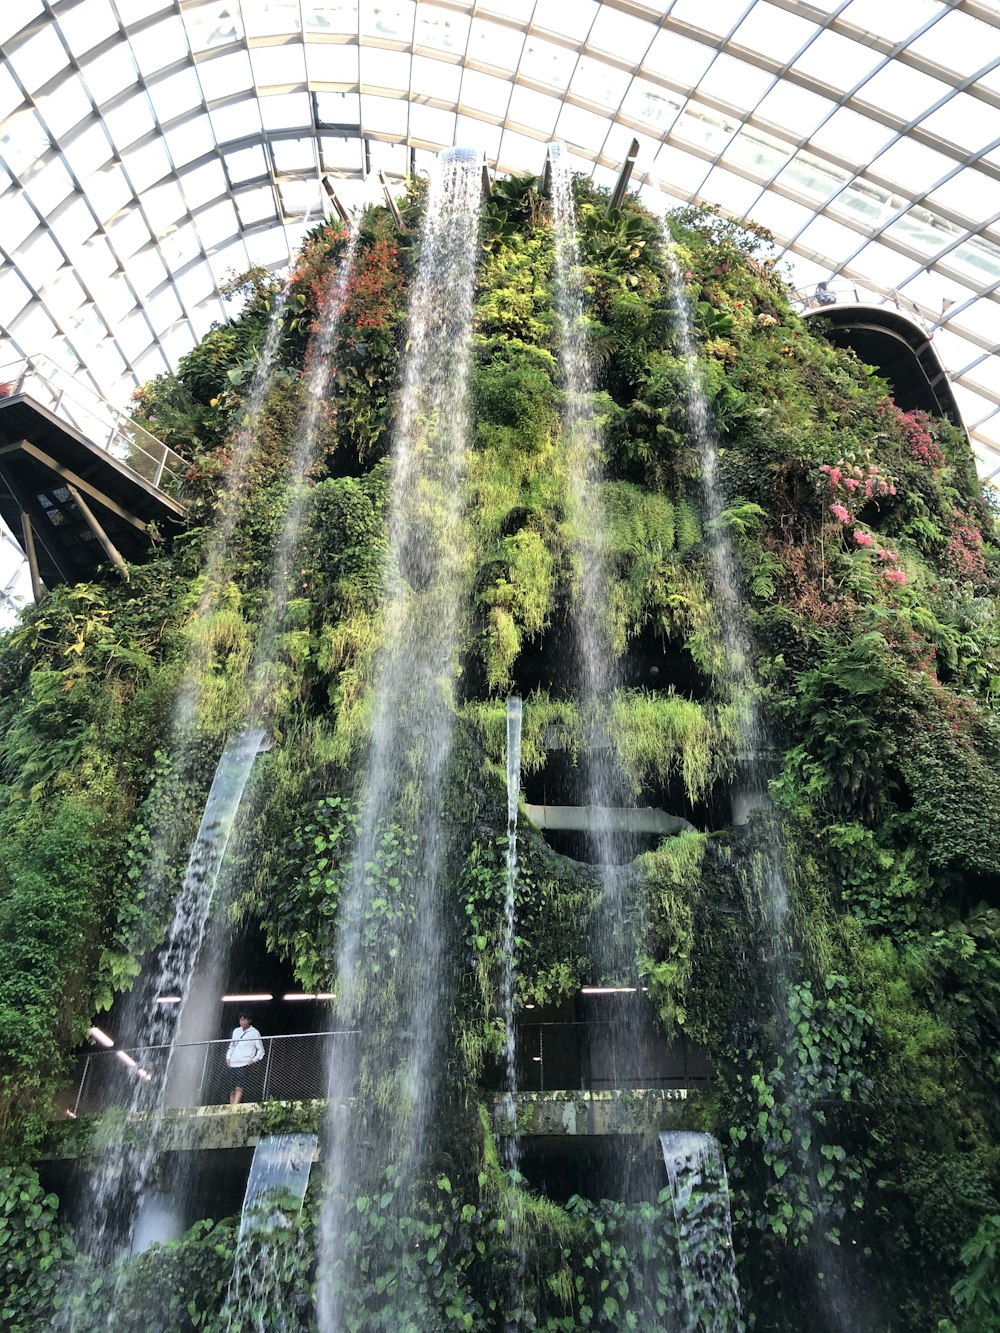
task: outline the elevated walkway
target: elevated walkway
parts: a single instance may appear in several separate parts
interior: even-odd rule
[[[110,559],[127,579],[128,563],[144,559],[151,541],[150,525],[182,517],[185,462],[181,457],[109,403],[74,382],[73,378],[42,358],[31,358],[0,368],[0,516],[23,550],[31,572],[33,594],[37,602],[46,586],[89,579],[100,562]]]

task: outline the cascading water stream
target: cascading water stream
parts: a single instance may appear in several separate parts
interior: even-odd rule
[[[592,408],[593,375],[588,352],[571,167],[560,144],[549,145],[551,196],[555,244],[555,303],[561,329],[559,360],[563,392],[563,426],[568,448],[568,508],[579,565],[579,584],[574,602],[573,621],[581,700],[590,733],[586,764],[588,805],[595,808],[590,837],[593,858],[602,869],[604,893],[619,939],[624,930],[625,909],[620,890],[620,877],[610,871],[614,858],[611,822],[603,812],[619,804],[621,787],[611,758],[605,710],[618,682],[606,619],[609,600],[605,520],[594,486],[601,481],[600,439]],[[604,940],[601,966],[611,973],[621,964],[620,949],[609,938]]]
[[[315,1134],[284,1134],[262,1138],[255,1149],[243,1205],[233,1271],[220,1319],[227,1333],[292,1333],[303,1326],[302,1311],[292,1307],[291,1290],[294,1280],[308,1262],[308,1243],[299,1218],[318,1141]]]
[[[91,1195],[77,1239],[81,1249],[105,1265],[130,1245],[132,1232],[157,1154],[160,1115],[171,1074],[172,1042],[181,1005],[158,1003],[148,1017],[141,1046],[159,1048],[145,1051],[135,1047],[133,1083],[129,1114],[145,1113],[144,1131],[106,1146],[91,1175]],[[202,904],[210,900],[249,775],[263,738],[261,731],[247,731],[227,744],[220,759],[192,851],[168,935],[160,955],[154,995],[163,996],[183,994],[203,936],[207,911]],[[78,1328],[75,1297],[83,1294],[75,1283],[65,1296],[63,1328]],[[89,1275],[79,1277],[82,1285],[89,1285]],[[108,1325],[114,1321],[109,1308]]]
[[[717,618],[731,668],[738,710],[738,737],[747,775],[749,807],[763,807],[763,817],[754,822],[755,852],[748,874],[759,900],[761,938],[758,955],[770,968],[772,1005],[779,1046],[788,1056],[797,1046],[788,1000],[790,974],[786,851],[780,824],[768,800],[765,756],[772,747],[759,704],[750,643],[746,630],[746,613],[734,552],[723,519],[725,497],[718,475],[718,445],[709,403],[702,388],[689,302],[677,264],[670,256],[675,339],[687,366],[687,408],[692,437],[702,466],[702,481]],[[859,1326],[855,1306],[859,1298],[840,1275],[842,1264],[824,1229],[824,1211],[817,1186],[820,1163],[814,1112],[793,1068],[789,1107],[798,1142],[808,1145],[805,1186],[814,1220],[811,1233],[818,1297],[830,1328],[849,1333]],[[672,244],[669,235],[665,239],[669,256]],[[748,902],[751,913],[757,904]]]
[[[305,508],[305,479],[315,459],[319,415],[328,390],[331,351],[337,336],[358,230],[355,220],[323,312],[320,332],[311,345],[307,370],[308,402],[289,467],[290,500],[275,547],[266,612],[251,664],[249,720],[246,730],[226,745],[220,760],[152,983],[153,1007],[141,1019],[137,1047],[166,1047],[138,1067],[129,1111],[147,1113],[141,1144],[108,1148],[92,1180],[92,1204],[81,1234],[81,1248],[106,1262],[129,1246],[159,1153],[162,1108],[168,1104],[190,1105],[197,1074],[172,1047],[184,1027],[184,1041],[207,1036],[205,1015],[191,1014],[188,1006],[203,949],[209,952],[206,933],[222,865],[251,768],[264,743],[267,684],[288,601],[290,557],[301,534]],[[254,440],[254,425],[269,385],[282,324],[285,291],[272,316],[234,451],[233,464],[236,491],[242,486]],[[198,614],[210,614],[235,524],[238,494],[229,493],[210,545],[206,581]],[[174,737],[193,724],[202,674],[207,666],[196,651],[191,654],[174,713]]]
[[[509,1287],[509,1310],[519,1311],[523,1303],[525,1266],[524,1222],[516,1191],[520,1184],[521,1144],[517,1124],[517,1052],[514,1005],[517,973],[516,944],[516,893],[518,881],[517,834],[520,794],[521,758],[522,699],[512,695],[507,702],[507,813],[506,888],[502,945],[502,1007],[505,1029],[506,1088],[501,1103],[500,1127],[503,1138],[504,1162],[512,1189],[507,1193],[512,1205],[508,1208],[506,1220],[513,1261]],[[508,1323],[508,1328],[517,1328],[519,1324],[515,1316]]]
[[[351,1261],[345,1234],[346,1209],[361,1179],[382,1179],[391,1165],[402,1189],[421,1172],[439,1075],[444,1059],[450,971],[445,958],[440,883],[448,838],[443,791],[451,749],[453,713],[449,699],[466,590],[467,558],[463,539],[461,494],[468,420],[467,388],[481,195],[481,154],[456,148],[439,156],[431,181],[419,264],[411,296],[408,331],[409,350],[395,435],[382,645],[373,691],[372,728],[359,828],[341,896],[336,975],[338,1025],[357,1032],[354,1061],[334,1059],[329,1072],[329,1107],[325,1138],[326,1192],[320,1226],[318,1306],[320,1329],[332,1333],[343,1328],[344,1269]]]
[[[711,1135],[689,1131],[669,1131],[658,1135],[670,1185],[686,1310],[683,1333],[739,1333],[743,1330],[732,1240],[730,1201],[727,1173],[720,1146]]]
[[[520,1156],[520,1143],[517,1131],[515,1095],[517,1090],[516,1043],[514,1004],[516,981],[515,935],[516,924],[517,852],[517,826],[520,792],[522,702],[520,697],[512,696],[507,700],[507,801],[506,891],[502,945],[503,968],[502,979],[502,1006],[505,1029],[506,1088],[502,1103],[502,1124],[506,1139],[506,1165],[513,1174],[519,1172]]]

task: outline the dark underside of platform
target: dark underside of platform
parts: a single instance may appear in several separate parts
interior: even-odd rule
[[[109,562],[109,556],[71,492],[74,488],[125,562],[139,562],[147,557],[151,540],[149,525],[153,521],[163,530],[184,512],[183,505],[102,448],[98,447],[29,396],[18,396],[0,401],[0,515],[18,541],[24,546],[22,514],[26,512],[31,522],[39,574],[45,586],[91,579],[98,565]]]

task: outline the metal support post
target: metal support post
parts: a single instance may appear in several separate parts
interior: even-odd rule
[[[40,575],[34,541],[34,535],[29,514],[22,508],[21,519],[24,551],[28,563],[34,603],[38,605],[44,596],[45,590]]]
[[[637,139],[633,139],[627,156],[622,168],[609,205],[609,211],[619,209],[623,201],[635,160],[638,154],[640,145]]]
[[[67,489],[72,497],[88,525],[106,553],[116,566],[126,582],[130,582],[130,574],[126,562],[112,542],[92,511],[84,500],[79,490],[71,484],[67,484]]]

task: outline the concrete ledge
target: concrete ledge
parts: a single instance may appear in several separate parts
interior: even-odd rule
[[[525,1092],[515,1094],[519,1133],[529,1136],[568,1136],[652,1134],[665,1129],[689,1128],[699,1121],[703,1095],[699,1090],[678,1089],[637,1089],[633,1090]],[[494,1101],[494,1109],[499,1109],[501,1100],[498,1096]]]
[[[672,835],[695,830],[694,825],[682,817],[671,815],[660,809],[649,807],[554,806],[525,803],[525,814],[539,829],[586,832],[602,829],[615,833]]]

